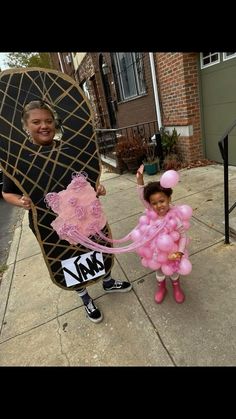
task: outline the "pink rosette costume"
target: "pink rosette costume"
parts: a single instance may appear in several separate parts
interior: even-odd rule
[[[106,222],[106,218],[102,210],[101,204],[99,200],[96,196],[96,192],[87,180],[87,175],[84,173],[77,173],[72,175],[72,180],[65,190],[63,190],[58,193],[48,193],[45,198],[47,204],[58,216],[51,224],[53,228],[61,239],[67,240],[71,244],[76,244],[80,241],[73,235],[78,231],[82,236],[86,237],[93,236],[105,226]]]

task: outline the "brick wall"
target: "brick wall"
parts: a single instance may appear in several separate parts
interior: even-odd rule
[[[105,53],[99,52],[101,53],[91,53],[92,60],[94,65],[95,75],[96,91],[97,89],[96,99],[99,104],[100,122],[101,123],[97,125],[101,128],[111,128],[110,125],[109,117],[106,100],[101,73],[101,61],[102,55],[107,63],[111,70],[111,66],[110,53]],[[111,92],[113,96],[113,99],[116,99],[116,95],[113,88],[112,90],[111,88]],[[110,84],[113,80],[111,72],[109,76],[109,80]]]
[[[203,157],[203,149],[201,141],[200,110],[199,85],[198,66],[198,53],[168,53],[156,53],[156,63],[159,95],[161,107],[162,121],[163,126],[168,127],[190,127],[190,131],[192,131],[192,135],[179,137],[179,150],[184,160],[189,162],[199,159]]]
[[[70,52],[59,52],[63,67],[63,71],[62,71],[58,55],[58,53],[50,53],[51,61],[52,59],[53,68],[68,75],[74,79],[75,79],[75,73],[72,59],[71,54]],[[66,57],[67,56],[68,56],[71,58],[71,62],[67,62]]]
[[[76,74],[76,78],[81,87],[82,87],[83,82],[87,81],[87,85],[89,92],[90,99],[89,102],[91,106],[93,118],[95,127],[101,126],[100,125],[100,103],[97,99],[97,87],[96,89],[97,82],[95,76],[95,67],[93,59],[93,54],[88,52],[82,61],[78,69]]]

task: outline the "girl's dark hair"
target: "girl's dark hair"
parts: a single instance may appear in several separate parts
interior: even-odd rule
[[[29,116],[29,112],[34,109],[44,109],[49,111],[55,121],[55,128],[57,129],[61,128],[61,121],[58,115],[54,109],[46,102],[42,100],[34,100],[25,105],[25,106],[22,113],[22,124],[24,125],[26,122]]]
[[[169,197],[172,195],[173,191],[171,188],[163,188],[160,183],[160,181],[155,181],[157,182],[149,182],[144,188],[144,199],[148,202],[150,203],[150,196],[156,193],[162,192],[163,193],[168,197]]]

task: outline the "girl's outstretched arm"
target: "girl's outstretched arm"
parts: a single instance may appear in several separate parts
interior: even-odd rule
[[[139,186],[143,186],[144,184],[143,173],[144,169],[144,165],[142,164],[138,169],[136,174],[137,182],[137,183]]]
[[[150,204],[146,201],[145,201],[143,197],[144,185],[143,173],[144,169],[144,165],[142,164],[137,171],[136,176],[137,180],[138,194],[141,201],[145,207],[149,209],[151,208]]]

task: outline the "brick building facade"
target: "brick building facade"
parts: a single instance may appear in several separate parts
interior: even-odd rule
[[[180,135],[178,143],[178,150],[183,161],[190,162],[203,158],[203,147],[201,141],[200,108],[198,53],[161,53],[154,53],[156,79],[162,125],[170,131],[175,127]],[[149,53],[142,53],[142,68],[145,85],[145,91],[133,98],[123,100],[119,97],[112,53],[97,52],[95,53],[87,53],[76,70],[70,69],[70,74],[77,79],[80,85],[87,93],[93,109],[95,126],[102,129],[121,128],[157,120],[157,112],[153,86],[153,76],[151,69]],[[56,68],[60,70],[57,63]]]
[[[179,150],[183,160],[190,162],[203,157],[203,149],[201,141],[200,108],[199,82],[198,65],[198,53],[156,53],[157,69],[157,74],[163,126],[168,127],[176,126],[181,135],[179,139]]]

